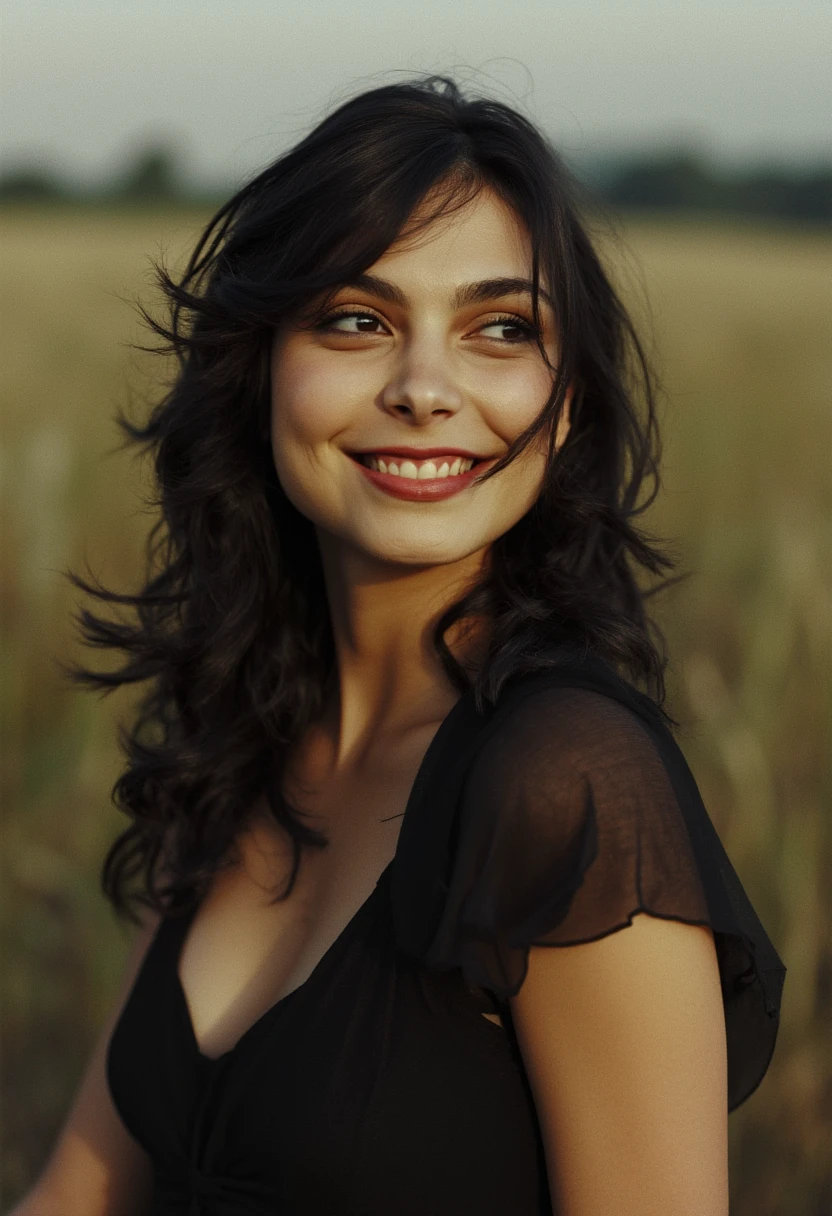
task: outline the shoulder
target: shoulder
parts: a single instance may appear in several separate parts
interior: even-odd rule
[[[721,844],[682,753],[655,703],[608,671],[581,668],[516,679],[481,725],[446,739],[465,776],[458,782],[451,763],[437,770],[409,827],[418,838],[403,858],[408,864],[397,879],[395,905],[400,945],[432,967],[460,967],[468,979],[506,1002],[523,991],[527,1025],[551,1026],[529,1011],[533,993],[544,994],[536,1004],[542,1009],[552,985],[565,995],[583,975],[591,1007],[591,985],[636,973],[655,978],[656,987],[619,988],[612,1010],[634,993],[637,1017],[647,1004],[660,1014],[663,982],[679,993],[707,992],[709,1026],[719,1026],[714,995],[721,987],[729,1053],[729,1109],[744,1101],[764,1075],[774,1046],[785,970]],[[718,1035],[709,1034],[709,1050],[720,1051]],[[647,1019],[647,1046],[656,1020]],[[535,949],[582,946],[583,950]]]
[[[658,708],[638,691],[611,676],[606,681],[596,678],[590,686],[568,683],[569,676],[558,673],[518,681],[503,702],[498,705],[469,771],[467,790],[482,807],[483,801],[500,805],[504,812],[513,799],[521,798],[526,805],[583,815],[591,802],[597,811],[613,804],[622,810],[636,802],[670,807],[677,801],[668,767],[682,758]]]
[[[568,945],[597,939],[631,923],[634,914],[642,910],[704,923],[707,914],[699,867],[691,845],[687,822],[661,750],[666,749],[661,730],[652,726],[649,706],[642,710],[635,689],[619,691],[610,678],[609,693],[599,679],[587,688],[557,674],[519,681],[494,712],[469,768],[456,812],[455,846],[441,922],[432,958],[462,960],[485,986],[513,994],[523,979],[527,949],[533,944]]]
[[[520,674],[509,680],[497,698],[492,717],[492,726],[497,734],[527,729],[545,734],[550,744],[565,746],[576,743],[590,745],[620,738],[632,743],[657,735],[673,741],[668,726],[669,720],[656,702],[600,660],[587,660]]]

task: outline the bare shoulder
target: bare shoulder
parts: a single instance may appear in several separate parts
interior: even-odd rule
[[[147,913],[136,935],[112,1013],[101,1033],[53,1151],[35,1187],[15,1208],[9,1216],[138,1216],[146,1211],[151,1189],[152,1169],[146,1154],[125,1128],[112,1102],[106,1076],[106,1057],[110,1036],[160,921],[157,915]]]
[[[640,914],[626,927],[597,940],[566,947],[531,947],[525,981],[510,1005],[535,1102],[545,1146],[552,1191],[564,1216],[589,1216],[613,1210],[620,1216],[659,1216],[671,1211],[682,1216],[728,1216],[727,1122],[727,1052],[719,972],[712,932],[708,927]]]

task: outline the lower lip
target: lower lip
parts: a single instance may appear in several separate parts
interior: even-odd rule
[[[414,479],[380,472],[369,467],[359,461],[355,461],[361,471],[372,484],[394,497],[410,501],[436,501],[448,498],[471,486],[475,481],[494,461],[481,461],[466,473],[434,479]]]

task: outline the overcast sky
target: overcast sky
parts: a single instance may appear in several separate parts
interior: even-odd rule
[[[121,168],[143,144],[168,139],[179,148],[193,180],[236,181],[263,166],[338,102],[359,89],[425,70],[450,73],[523,108],[574,160],[611,149],[686,143],[738,162],[824,160],[830,156],[832,7],[828,0],[384,0],[3,0],[0,88],[0,157],[5,168],[46,160],[70,178],[100,179]]]

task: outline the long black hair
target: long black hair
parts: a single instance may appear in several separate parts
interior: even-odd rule
[[[471,687],[480,707],[493,703],[507,678],[550,662],[559,645],[595,653],[663,701],[661,637],[647,618],[645,597],[672,564],[635,523],[658,489],[658,439],[654,394],[644,350],[589,238],[579,189],[546,137],[514,109],[491,99],[465,97],[447,77],[431,77],[367,91],[339,107],[304,139],[248,183],[213,216],[179,279],[157,268],[170,313],[164,323],[142,312],[178,365],[171,387],[141,426],[119,417],[128,439],[153,453],[160,514],[148,540],[146,583],[137,595],[119,594],[71,574],[76,586],[104,603],[131,607],[130,622],[82,609],[77,620],[88,645],[120,651],[125,660],[116,672],[75,669],[75,679],[100,689],[147,682],[134,723],[121,734],[127,763],[112,796],[132,820],[106,855],[102,885],[117,909],[129,912],[136,901],[168,912],[193,905],[222,863],[256,800],[263,797],[292,840],[294,863],[284,898],[291,893],[304,846],[324,847],[328,840],[287,803],[281,788],[288,748],[320,714],[335,658],[315,528],[290,504],[277,479],[269,439],[269,354],[276,327],[368,268],[407,230],[418,204],[422,224],[463,204],[487,185],[513,209],[531,236],[535,319],[538,323],[538,284],[545,281],[553,297],[560,352],[547,405],[486,477],[497,473],[539,434],[549,439],[548,468],[539,498],[526,515],[493,544],[487,571],[437,622],[434,641],[445,670],[461,693]],[[456,662],[444,638],[451,626],[477,616],[489,620],[488,656],[473,678]],[[556,453],[553,436],[569,384],[573,386],[568,437]]]

